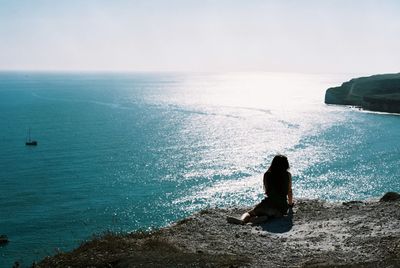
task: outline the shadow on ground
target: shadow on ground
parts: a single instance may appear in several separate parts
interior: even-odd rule
[[[290,209],[288,214],[280,218],[273,218],[262,224],[260,224],[261,228],[265,231],[273,233],[283,233],[287,232],[291,230],[293,226],[293,213],[292,209]]]

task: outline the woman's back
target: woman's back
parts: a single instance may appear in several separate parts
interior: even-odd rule
[[[276,208],[282,211],[286,211],[288,207],[287,197],[289,189],[290,173],[287,171],[281,172],[277,172],[267,171],[264,175],[264,185],[268,198]]]

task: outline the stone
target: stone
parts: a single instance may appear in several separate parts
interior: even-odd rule
[[[0,245],[3,245],[8,243],[9,241],[7,236],[5,235],[0,235]]]
[[[400,194],[395,192],[389,192],[385,193],[383,197],[380,199],[380,203],[381,202],[393,201],[400,200]]]

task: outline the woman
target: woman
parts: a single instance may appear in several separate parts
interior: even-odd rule
[[[258,222],[265,221],[269,217],[280,217],[287,213],[288,208],[293,206],[292,179],[289,169],[289,165],[287,157],[282,155],[276,155],[273,160],[269,168],[265,173],[263,179],[263,184],[266,197],[251,210],[243,214],[240,220],[232,217],[227,217],[227,221],[230,223],[243,224],[250,222]]]

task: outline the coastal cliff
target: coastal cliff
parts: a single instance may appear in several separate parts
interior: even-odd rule
[[[226,222],[225,217],[229,215],[239,216],[248,208],[214,209],[205,210],[170,226],[151,233],[108,234],[92,239],[71,252],[61,253],[43,260],[33,267],[207,267],[400,267],[400,195],[396,193],[388,193],[379,201],[356,201],[341,203],[332,203],[316,200],[298,200],[290,213],[282,218],[270,219],[264,223],[256,225],[233,225]]]
[[[389,74],[375,75],[367,77],[356,78],[344,83],[340,86],[327,89],[325,96],[325,103],[329,104],[350,105],[357,106],[367,110],[394,113],[400,113],[400,73],[395,74]]]

